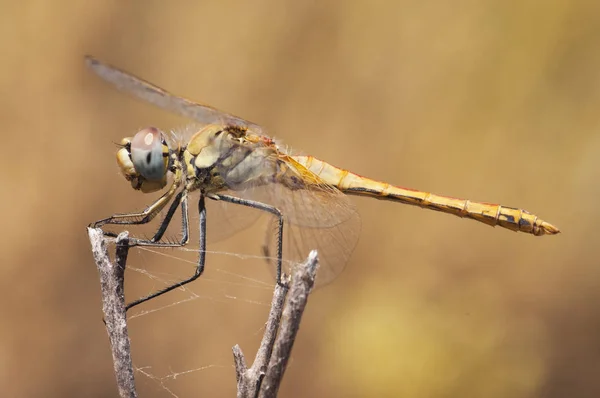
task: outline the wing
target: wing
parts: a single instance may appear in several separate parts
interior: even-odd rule
[[[246,120],[219,110],[209,106],[199,104],[187,99],[177,96],[153,84],[124,71],[110,65],[104,63],[90,56],[86,56],[85,61],[87,66],[99,76],[106,81],[112,84],[118,89],[161,108],[205,124],[217,123],[228,124],[248,128],[258,133],[263,130],[260,126]]]
[[[337,277],[344,269],[356,245],[360,231],[360,217],[348,196],[333,186],[326,183],[318,176],[288,156],[274,154],[263,156],[259,150],[255,148],[256,157],[245,165],[266,178],[254,180],[238,179],[239,175],[244,175],[242,168],[239,164],[234,168],[241,174],[227,173],[225,169],[220,175],[231,189],[232,195],[268,204],[280,210],[284,218],[283,248],[284,270],[287,274],[298,264],[304,261],[310,250],[317,249],[319,254],[320,268],[317,278],[317,285],[327,284]],[[278,227],[277,219],[273,219],[268,230],[264,247],[266,256],[273,269],[276,264],[275,257],[277,250],[276,232]],[[252,158],[248,155],[246,161]]]

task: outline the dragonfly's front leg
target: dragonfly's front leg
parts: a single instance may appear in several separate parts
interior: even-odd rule
[[[170,190],[164,194],[156,201],[141,212],[125,214],[119,214],[103,219],[97,221],[89,225],[90,228],[99,228],[104,225],[110,224],[117,225],[135,225],[144,224],[152,221],[157,214],[162,210],[171,199],[176,191]]]
[[[141,245],[145,246],[166,247],[179,247],[187,244],[189,237],[188,211],[187,202],[187,191],[182,191],[175,196],[166,215],[155,234],[151,239],[143,239],[133,238],[129,241],[131,246]],[[110,224],[117,225],[135,225],[146,224],[154,219],[171,199],[174,191],[169,191],[162,196],[155,202],[143,211],[138,213],[120,214],[104,219],[98,221],[89,225],[92,228],[98,228],[104,225]],[[182,211],[182,236],[179,242],[160,242],[180,203]],[[104,236],[117,237],[116,233],[108,231],[103,231]]]

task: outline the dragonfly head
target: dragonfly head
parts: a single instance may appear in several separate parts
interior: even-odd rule
[[[121,142],[122,147],[117,153],[117,161],[122,173],[127,180],[131,182],[132,187],[145,193],[157,191],[165,187],[167,180],[166,176],[169,164],[169,148],[164,133],[153,127],[149,127],[141,130],[133,137],[124,138]]]

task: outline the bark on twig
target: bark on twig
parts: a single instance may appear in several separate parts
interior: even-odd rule
[[[137,397],[135,386],[133,369],[130,350],[130,342],[127,329],[124,293],[124,274],[129,247],[129,239],[127,231],[122,233],[116,238],[116,253],[114,265],[110,260],[106,240],[101,229],[88,228],[88,233],[92,248],[93,254],[100,277],[104,319],[110,342],[112,352],[114,369],[119,393],[122,398],[133,398]]]
[[[236,367],[236,377],[238,384],[238,398],[259,397],[263,398],[276,397],[288,362],[290,357],[293,345],[307,301],[315,280],[318,264],[317,251],[312,251],[304,264],[296,269],[291,278],[291,285],[289,289],[277,285],[274,295],[271,309],[264,336],[252,366],[247,368],[242,351],[238,345],[233,347],[234,358]],[[279,324],[283,317],[283,323]]]

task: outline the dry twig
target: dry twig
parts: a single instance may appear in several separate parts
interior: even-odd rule
[[[270,397],[276,397],[284,374],[307,301],[315,280],[318,264],[317,251],[312,251],[305,263],[297,268],[291,278],[291,285],[289,289],[278,285],[275,290],[271,309],[264,336],[252,366],[247,368],[242,351],[238,345],[233,347],[234,358],[236,367],[236,376],[238,384],[238,397],[242,398],[257,397],[265,398]],[[283,323],[278,324],[283,317]]]
[[[277,393],[286,368],[309,294],[314,284],[318,262],[316,251],[312,251],[305,263],[297,268],[291,278],[291,287],[276,284],[270,311],[262,341],[252,366],[248,369],[241,349],[237,344],[233,349],[238,389],[238,397],[275,397]],[[124,275],[129,247],[129,239],[127,231],[122,233],[116,238],[116,248],[115,265],[110,260],[107,247],[107,240],[101,229],[87,228],[94,257],[100,276],[104,318],[112,350],[114,367],[119,393],[122,398],[138,397],[135,387],[129,340],[127,329],[124,293]]]
[[[107,241],[101,229],[88,228],[88,232],[96,265],[99,271],[103,306],[104,319],[111,346],[115,374],[119,393],[122,398],[132,398],[137,397],[134,380],[133,368],[131,359],[130,344],[127,328],[124,293],[124,274],[129,247],[129,239],[127,231],[122,233],[116,238],[116,250],[115,265],[110,260],[107,247]]]

